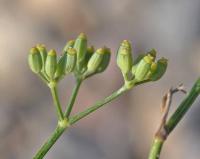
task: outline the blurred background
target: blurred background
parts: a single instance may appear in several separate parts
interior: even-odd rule
[[[0,47],[1,51],[0,66],[0,159],[31,159],[41,145],[52,132],[57,124],[55,112],[49,90],[36,75],[31,72],[27,64],[27,58],[29,49],[38,43],[44,43],[48,49],[55,48],[59,54],[67,41],[76,37],[81,32],[87,33],[89,39],[89,43],[99,47],[106,45],[112,49],[112,60],[108,69],[103,73],[89,79],[82,84],[73,113],[80,111],[96,101],[105,97],[121,86],[123,81],[115,60],[117,48],[123,39],[129,39],[132,43],[135,56],[152,48],[157,49],[159,58],[163,56],[169,59],[169,66],[165,75],[160,81],[139,86],[76,124],[66,133],[62,136],[45,158],[52,159],[146,159],[150,148],[155,131],[158,126],[161,115],[161,98],[171,86],[176,86],[183,82],[188,91],[200,73],[200,0],[194,0],[101,0],[4,0],[0,0]],[[197,159],[200,155],[200,97],[185,117],[168,139],[163,148],[161,159]],[[63,106],[67,101],[74,84],[74,78],[69,75],[59,86],[60,96]],[[172,113],[184,96],[178,93],[173,100]]]

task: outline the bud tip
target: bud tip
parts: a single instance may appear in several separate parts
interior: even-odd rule
[[[105,52],[105,48],[100,48],[96,50],[96,53],[100,54],[104,54]]]
[[[39,53],[39,51],[36,47],[32,47],[30,50],[30,53],[33,54]]]
[[[80,33],[78,37],[79,38],[83,39],[87,39],[87,38],[86,34],[82,33]]]
[[[53,49],[51,49],[48,53],[48,55],[53,56],[57,55],[56,54],[56,51]]]
[[[67,51],[67,53],[71,55],[75,55],[77,52],[75,51],[77,50],[73,48],[69,48]]]
[[[131,45],[130,41],[126,40],[123,40],[121,44],[121,46],[123,46],[127,48],[127,49],[131,49]]]

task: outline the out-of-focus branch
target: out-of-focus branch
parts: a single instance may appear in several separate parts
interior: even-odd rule
[[[180,121],[199,95],[200,93],[200,77],[195,83],[192,88],[188,94],[178,107],[171,117],[167,121],[169,110],[171,105],[173,94],[180,91],[184,93],[186,93],[186,92],[182,84],[180,85],[176,88],[175,89],[171,88],[164,96],[162,102],[162,115],[161,122],[157,131],[156,132],[152,146],[150,151],[149,158],[150,159],[159,159],[163,144],[164,144],[164,142],[167,138],[171,132],[176,126]]]
[[[167,133],[165,129],[165,124],[166,126],[167,119],[169,112],[172,101],[173,95],[178,92],[182,92],[186,94],[187,93],[182,84],[181,84],[176,88],[170,88],[168,92],[163,96],[161,108],[162,108],[162,113],[161,122],[155,135],[156,136],[159,138],[161,138],[166,139],[167,135]]]

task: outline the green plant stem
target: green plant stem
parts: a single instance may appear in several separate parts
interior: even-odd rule
[[[72,94],[70,98],[69,103],[67,106],[67,108],[64,114],[65,117],[68,118],[71,112],[76,98],[81,84],[82,82],[82,80],[81,79],[77,79],[76,82],[76,84],[73,90]]]
[[[165,141],[159,138],[155,137],[155,138],[152,145],[149,156],[149,159],[159,159],[161,150],[164,142]]]
[[[40,71],[38,74],[41,79],[42,79],[44,83],[48,84],[49,81],[48,80]]]
[[[70,119],[69,117],[69,121],[70,125],[71,125],[75,123],[81,119],[85,117],[96,110],[108,103],[124,93],[127,89],[128,90],[125,86],[121,87],[120,89],[113,93],[109,96],[102,100],[97,102],[97,103],[88,108],[84,111],[76,115],[71,117]]]
[[[167,132],[167,134],[170,134],[172,130],[173,130],[183,117],[192,105],[198,96],[199,96],[200,92],[200,77],[195,83],[189,93],[182,102],[174,113],[170,118],[166,124],[165,128]]]
[[[113,100],[124,93],[124,92],[129,89],[127,88],[124,86],[117,91],[112,94],[108,97],[98,102],[89,108],[85,110],[86,111],[80,113],[69,119],[69,121],[65,121],[68,123],[66,125],[65,123],[62,127],[58,125],[54,132],[53,133],[50,137],[44,144],[37,153],[33,159],[42,159],[54,144],[68,127],[73,124],[79,120],[84,117],[101,107],[107,103],[111,102]],[[67,120],[66,118],[61,121],[63,121]]]
[[[49,138],[39,150],[35,156],[34,155],[33,159],[42,159],[50,149],[55,143],[63,133],[68,127],[70,125],[65,125],[61,127],[61,126],[58,125],[52,134]]]
[[[195,83],[192,88],[188,94],[178,107],[176,110],[169,119],[165,125],[163,132],[160,133],[161,137],[155,136],[150,152],[149,157],[149,159],[159,159],[160,153],[163,145],[166,139],[172,131],[177,125],[184,116],[199,95],[200,93],[200,77]]]
[[[64,116],[61,106],[58,95],[57,88],[56,84],[52,84],[54,85],[50,86],[51,93],[53,98],[54,104],[56,108],[57,116],[58,114],[58,118],[61,122],[64,118]]]

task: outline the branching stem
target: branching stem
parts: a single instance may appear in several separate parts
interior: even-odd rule
[[[37,153],[33,159],[42,159],[46,154],[59,138],[68,127],[89,114],[98,109],[104,105],[110,102],[116,98],[121,95],[126,91],[129,90],[126,86],[124,86],[120,88],[120,89],[113,93],[109,96],[102,100],[101,100],[90,107],[84,111],[70,118],[69,117],[69,122],[62,114],[58,115],[63,117],[63,119],[59,121],[58,125],[53,133],[50,137],[44,144]],[[55,89],[51,89],[52,91],[53,98],[55,99],[55,103],[56,105],[60,105],[58,101],[60,100],[57,97],[57,92],[55,88],[53,87]],[[80,82],[78,87],[78,83],[75,87],[74,92],[72,95],[73,99],[77,95],[78,89],[80,86]],[[58,112],[60,112],[60,109],[58,109]],[[74,99],[71,101],[74,102]],[[72,102],[68,102],[70,103]]]
[[[64,115],[65,115],[66,118],[69,118],[69,116],[72,110],[73,106],[75,102],[75,100],[77,96],[80,86],[82,82],[82,80],[81,79],[77,79],[76,82],[76,84],[73,90],[72,94],[70,98],[69,103],[67,106],[67,108]]]
[[[75,123],[81,119],[85,117],[96,110],[108,103],[124,93],[127,90],[126,87],[122,86],[124,87],[122,87],[118,90],[113,93],[109,96],[104,99],[99,101],[95,104],[91,106],[84,111],[74,116],[69,119],[69,122],[71,125]]]
[[[149,159],[159,159],[160,157],[161,150],[164,143],[167,138],[172,131],[177,125],[184,116],[189,109],[192,105],[197,97],[199,96],[200,92],[200,77],[195,83],[192,88],[188,94],[178,107],[171,117],[170,117],[168,121],[162,122],[162,129],[160,128],[158,132],[157,132],[152,145],[149,156]],[[172,101],[169,101],[169,105],[171,102]],[[166,116],[165,119],[166,121]],[[168,112],[167,113],[168,115]]]
[[[50,149],[55,143],[63,133],[69,126],[69,124],[64,124],[66,125],[63,124],[61,127],[58,123],[58,125],[52,134],[43,145],[39,150],[37,153],[33,158],[34,159],[42,159]],[[65,122],[67,123],[67,121],[63,121],[61,122]]]
[[[54,103],[58,117],[58,118],[61,122],[64,118],[64,116],[61,106],[60,101],[58,96],[57,87],[55,83],[50,83],[49,87],[50,87],[51,92]]]

